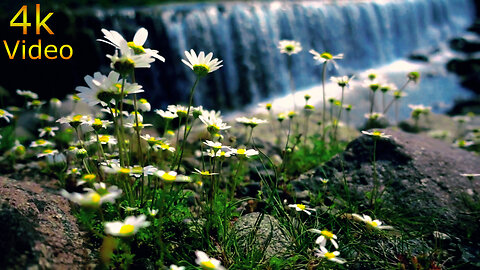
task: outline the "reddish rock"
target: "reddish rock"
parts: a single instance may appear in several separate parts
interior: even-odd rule
[[[85,269],[93,261],[90,250],[85,247],[86,241],[84,233],[80,231],[75,218],[70,212],[69,202],[54,190],[31,181],[19,181],[0,177],[0,222],[2,229],[0,233],[0,264],[2,269],[23,269],[30,267],[41,269]]]

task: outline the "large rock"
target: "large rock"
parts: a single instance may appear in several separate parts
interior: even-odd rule
[[[255,212],[243,216],[238,219],[235,224],[235,229],[237,233],[237,237],[239,246],[245,252],[254,252],[259,254],[259,260],[263,257],[264,260],[268,260],[274,256],[280,257],[285,256],[292,242],[288,236],[283,231],[278,221],[272,216],[266,214],[262,214]]]
[[[31,181],[17,181],[0,176],[0,223],[2,227],[0,231],[0,264],[2,269],[85,269],[89,263],[93,261],[90,250],[86,247],[82,232],[78,228],[75,217],[70,214],[70,207],[68,201],[51,190]]]
[[[461,238],[464,244],[470,243],[477,247],[480,240],[479,209],[480,179],[469,180],[459,174],[464,173],[480,173],[480,157],[470,152],[456,148],[444,142],[420,135],[411,134],[387,129],[382,131],[392,137],[378,140],[376,146],[376,163],[380,188],[383,193],[384,204],[387,204],[398,213],[408,218],[423,218],[432,225],[432,231],[436,229],[455,237]],[[372,164],[373,150],[373,138],[365,135],[356,139],[349,144],[344,152],[338,155],[315,172],[313,177],[302,180],[304,185],[314,191],[321,192],[323,187],[319,177],[327,177],[344,197],[342,185],[345,178],[348,184],[352,199],[357,201],[361,209],[372,208],[366,195],[372,190],[374,181],[374,172]]]

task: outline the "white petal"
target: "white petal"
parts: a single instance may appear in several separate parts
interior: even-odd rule
[[[137,31],[134,37],[133,41],[135,45],[139,46],[143,46],[145,42],[147,39],[148,35],[148,31],[144,28],[143,27],[138,30]]]

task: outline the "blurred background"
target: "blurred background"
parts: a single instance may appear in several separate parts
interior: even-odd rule
[[[23,1],[3,0],[0,4],[0,33],[2,41],[0,52],[0,92],[4,103],[16,100],[15,89],[29,90],[39,93],[42,99],[53,97],[62,98],[74,92],[75,86],[84,85],[84,76],[99,71],[109,73],[107,54],[113,54],[113,47],[95,40],[103,37],[102,28],[119,31],[127,40],[132,40],[137,28],[144,27],[150,32],[146,47],[158,50],[166,59],[166,63],[154,62],[151,69],[140,69],[136,72],[137,80],[146,90],[145,95],[155,108],[164,108],[168,103],[185,102],[195,76],[181,61],[186,50],[213,52],[214,56],[224,61],[224,67],[206,78],[196,91],[195,102],[208,108],[234,111],[259,102],[287,95],[290,90],[286,55],[278,53],[278,40],[289,39],[301,42],[303,51],[291,59],[296,88],[300,90],[314,89],[321,83],[321,65],[316,65],[307,50],[328,51],[333,54],[344,53],[345,59],[338,62],[338,68],[330,67],[329,75],[357,75],[369,69],[385,70],[392,81],[401,84],[408,69],[422,69],[423,81],[422,92],[412,93],[417,102],[435,106],[434,110],[445,111],[455,105],[452,101],[472,102],[476,97],[473,93],[478,93],[478,66],[475,53],[480,46],[476,39],[478,4],[476,0],[321,1],[212,1],[106,0]],[[21,59],[20,48],[14,60],[9,60],[5,47],[4,40],[13,48],[17,40],[25,40],[26,47],[38,43],[38,39],[42,40],[42,49],[51,44],[59,47],[68,43],[73,49],[73,57],[69,60],[37,60]],[[34,32],[34,12],[36,3],[41,4],[41,19],[49,12],[55,13],[46,23],[56,35],[48,35],[44,29],[38,37]],[[23,5],[28,5],[29,22],[33,24],[27,35],[23,35],[20,27],[9,27],[10,21]]]

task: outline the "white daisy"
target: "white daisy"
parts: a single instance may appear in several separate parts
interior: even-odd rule
[[[305,212],[306,214],[311,215],[311,212],[309,211],[316,211],[316,210],[312,208],[307,208],[309,207],[303,204],[289,204],[288,207],[293,208],[297,211],[301,212]]]
[[[55,131],[57,131],[60,129],[57,127],[44,127],[37,130],[40,132],[39,137],[42,137],[46,135],[47,134],[52,137],[56,136],[55,135]]]
[[[218,150],[222,148],[223,147],[224,147],[221,142],[215,142],[208,140],[206,140],[206,141],[202,143],[204,144],[214,149],[214,150]]]
[[[37,156],[38,158],[47,156],[51,156],[55,155],[59,153],[58,150],[48,149],[46,149],[41,152],[42,153],[37,154]]]
[[[10,119],[13,118],[13,115],[7,111],[2,109],[0,109],[0,118],[2,118],[6,120],[4,121],[10,122]]]
[[[207,176],[218,175],[218,173],[214,173],[207,170],[200,170],[196,168],[195,168],[193,173],[196,174],[198,174],[202,176]]]
[[[16,92],[17,94],[26,98],[28,98],[34,100],[38,99],[38,94],[35,93],[31,91],[27,90],[23,90],[17,89]]]
[[[139,110],[145,112],[146,112],[151,110],[151,105],[145,98],[141,98],[140,100],[139,98],[137,105]]]
[[[44,140],[45,139],[38,139],[40,140],[33,141],[30,145],[30,147],[34,148],[38,147],[42,147],[53,146],[54,144],[52,142]]]
[[[188,108],[187,106],[179,105],[168,105],[167,108],[167,110],[171,112],[176,114],[179,117],[185,117],[187,116]],[[192,113],[193,112],[190,112],[190,117]]]
[[[117,143],[117,142],[116,138],[110,135],[100,134],[98,136],[98,140],[101,144],[106,145],[116,145]]]
[[[372,218],[370,216],[363,214],[363,216],[361,216],[357,214],[352,214],[355,220],[360,221],[365,223],[370,227],[376,229],[393,229],[393,227],[392,226],[382,225],[382,222],[379,220],[372,220]]]
[[[310,229],[310,231],[315,233],[322,234],[316,239],[315,243],[320,245],[321,246],[325,246],[328,239],[332,244],[337,250],[339,247],[338,243],[336,242],[337,236],[331,232],[327,230],[324,230]]]
[[[319,62],[319,63],[323,63],[328,61],[332,62],[337,68],[337,64],[335,60],[339,59],[343,59],[343,56],[345,55],[341,54],[333,55],[328,52],[320,53],[312,49],[309,52],[313,55],[313,59]]]
[[[238,148],[240,149],[231,149],[231,152],[239,157],[244,158],[242,157],[249,158],[257,155],[260,153],[256,150],[252,149],[247,149],[249,150],[242,148]]]
[[[112,102],[121,98],[122,86],[123,81],[120,77],[120,74],[112,70],[107,77],[99,72],[94,73],[94,76],[87,75],[84,79],[88,86],[89,87],[79,86],[74,89],[79,92],[78,95],[82,100],[91,106],[95,105],[100,103],[102,106],[106,106]],[[123,85],[123,95],[133,94],[138,93],[144,92],[141,85],[125,82]]]
[[[104,224],[105,228],[105,233],[109,234],[113,236],[127,237],[133,235],[138,232],[139,229],[147,227],[150,225],[150,222],[146,221],[146,216],[144,215],[137,216],[139,217],[131,216],[127,217],[124,222],[117,221],[111,222],[107,222]]]
[[[128,74],[135,68],[150,68],[150,64],[156,60],[146,53],[142,54],[136,54],[134,50],[128,46],[128,43],[124,39],[119,41],[119,45],[118,50],[115,51],[114,55],[107,55],[108,58],[111,59],[111,68],[120,73],[124,75]],[[120,50],[120,55],[118,54]]]
[[[56,121],[57,122],[61,124],[68,124],[74,128],[76,128],[80,126],[81,125],[89,125],[87,124],[91,121],[91,117],[88,115],[84,115],[79,114],[75,115],[71,115],[67,116],[61,118]]]
[[[333,82],[337,83],[340,87],[344,87],[348,86],[350,82],[355,76],[356,75],[354,75],[349,78],[348,76],[334,77],[333,76],[329,79]]]
[[[259,119],[255,117],[251,118],[243,117],[238,117],[240,118],[236,118],[236,121],[246,126],[252,127],[253,128],[257,126],[259,124],[267,123],[269,121],[265,120]]]
[[[159,170],[153,174],[160,178],[166,182],[190,182],[190,178],[187,176],[182,175],[178,175],[177,172],[174,171],[166,172],[162,170]]]
[[[159,55],[157,50],[148,49],[143,47],[147,39],[148,35],[148,31],[143,27],[138,29],[134,36],[133,41],[126,43],[136,54],[146,54],[159,60],[165,63],[165,58]],[[111,30],[101,29],[102,33],[103,33],[106,40],[98,39],[96,40],[99,41],[104,42],[113,46],[118,49],[120,49],[122,41],[127,41],[118,32]]]
[[[389,138],[392,136],[390,135],[386,135],[386,134],[376,130],[375,130],[371,132],[366,131],[362,131],[363,134],[377,138]]]
[[[100,194],[92,190],[86,193],[70,193],[65,190],[61,190],[61,195],[75,203],[79,204],[80,206],[97,208],[98,207],[103,203],[111,200],[111,197],[107,197],[103,198]]]
[[[320,246],[320,251],[319,249],[315,249],[315,255],[318,257],[325,258],[329,260],[340,264],[344,264],[346,261],[337,257],[341,254],[338,251],[330,252],[323,246]]]
[[[278,45],[278,49],[280,49],[280,52],[283,53],[290,55],[300,53],[298,52],[302,51],[301,43],[293,40],[281,40]]]
[[[225,130],[231,128],[231,126],[229,126],[225,123],[224,123],[220,117],[219,113],[217,113],[214,111],[204,111],[202,115],[198,117],[206,126],[208,131],[211,133],[217,133],[221,130]]]
[[[195,261],[202,269],[207,270],[223,270],[226,269],[222,266],[220,261],[214,258],[210,258],[205,252],[201,251],[195,251],[196,259]]]
[[[177,117],[178,115],[177,116],[176,112],[168,111],[170,110],[165,111],[158,109],[154,111],[163,118],[169,120],[171,120]]]
[[[212,61],[213,55],[212,51],[206,55],[202,50],[197,57],[196,52],[192,49],[189,51],[191,52],[185,51],[185,55],[187,60],[182,59],[183,63],[192,69],[197,76],[202,77],[206,76],[207,74],[217,70],[224,65],[220,65],[224,60],[218,60],[218,58],[214,58]]]
[[[109,202],[113,204],[116,201],[114,200],[120,197],[122,193],[122,190],[118,188],[118,187],[114,185],[110,186],[107,188],[106,184],[102,182],[98,182],[100,183],[93,183],[94,189],[85,188],[86,191],[94,191],[98,193],[101,197],[102,202]]]

